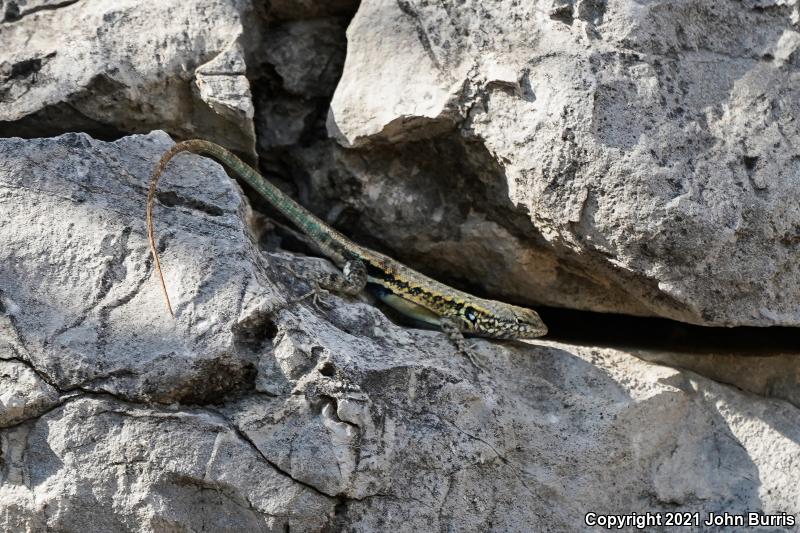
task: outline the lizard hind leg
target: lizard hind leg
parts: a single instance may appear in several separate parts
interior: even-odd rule
[[[351,295],[355,295],[361,293],[365,288],[368,282],[368,274],[366,266],[363,261],[356,259],[347,261],[342,269],[343,277],[343,283],[340,290],[346,294]]]
[[[359,260],[349,260],[345,264],[341,274],[335,274],[327,273],[315,276],[311,281],[314,289],[290,302],[295,304],[312,296],[315,307],[322,311],[322,306],[329,308],[333,307],[320,296],[332,292],[337,292],[353,296],[358,294],[364,290],[368,279],[366,266]],[[287,269],[298,278],[303,277],[288,266]]]

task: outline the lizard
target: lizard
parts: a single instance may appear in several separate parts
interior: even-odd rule
[[[258,172],[222,146],[206,140],[194,139],[176,143],[160,158],[151,177],[147,200],[147,231],[151,252],[169,313],[174,317],[156,245],[153,224],[153,207],[158,181],[172,158],[182,152],[210,156],[228,168],[252,187],[310,239],[343,273],[337,280],[329,279],[324,288],[350,295],[356,295],[370,285],[383,302],[406,316],[442,330],[450,339],[459,351],[469,355],[464,334],[495,339],[530,339],[546,335],[547,327],[534,310],[498,301],[477,297],[437,281],[383,254],[358,245],[317,217],[271,183]]]

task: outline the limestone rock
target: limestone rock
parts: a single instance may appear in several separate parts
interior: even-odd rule
[[[0,359],[0,380],[3,384],[3,388],[0,392],[0,427],[6,427],[40,415],[51,407],[56,405],[59,398],[57,391],[21,361]],[[4,350],[3,356],[8,357]]]
[[[247,207],[239,190],[216,166],[203,158],[177,157],[160,190],[159,199],[176,209],[156,209],[157,236],[177,317],[171,320],[155,280],[144,228],[146,178],[169,140],[164,134],[128,138],[106,145],[81,134],[68,134],[56,139],[30,142],[19,139],[0,140],[3,246],[0,280],[4,308],[31,361],[58,389],[103,391],[135,400],[207,402],[235,389],[252,377],[252,362],[235,355],[234,347],[244,335],[232,325],[263,310],[273,289],[253,267],[259,256],[246,239],[249,232],[242,215]],[[209,287],[218,277],[223,280],[213,291]],[[187,339],[202,339],[202,348],[194,344]],[[231,303],[222,311],[220,300]]]
[[[327,305],[291,301],[311,287],[307,278],[331,268],[325,260],[259,250],[247,224],[248,208],[239,190],[213,162],[187,154],[173,160],[162,182],[155,214],[158,242],[177,317],[173,322],[165,312],[147,247],[144,221],[146,185],[154,163],[171,143],[162,132],[105,143],[77,134],[39,140],[3,139],[0,147],[0,383],[0,530],[127,531],[201,530],[298,531],[528,530],[533,523],[543,530],[582,530],[587,511],[794,511],[800,498],[794,474],[800,466],[800,410],[789,402],[755,395],[692,373],[645,362],[625,351],[548,342],[503,342],[473,339],[475,356],[486,370],[478,370],[456,352],[442,333],[397,326],[368,299],[325,296]]]
[[[2,528],[6,530],[119,531],[149,531],[182,530],[274,531],[289,527],[293,530],[312,531],[325,524],[333,513],[333,502],[310,487],[303,486],[269,465],[258,451],[225,420],[212,412],[194,409],[145,408],[111,399],[77,396],[33,423],[2,432],[2,454],[10,459],[0,475],[0,500],[3,504]]]
[[[7,0],[0,52],[0,135],[44,136],[67,131],[87,131],[102,137],[113,138],[124,132],[143,132],[160,127],[182,137],[202,136],[211,138],[235,150],[253,155],[255,139],[249,82],[245,76],[243,42],[245,20],[253,14],[248,0],[197,0],[173,3],[143,3],[134,1],[32,2]]]
[[[473,213],[445,218],[438,225],[451,235],[445,240],[415,238],[428,213],[412,213],[410,206],[434,202],[426,193],[395,194],[393,211],[410,213],[403,223],[414,233],[399,237],[389,222],[372,229],[388,245],[399,242],[410,257],[436,251],[473,279],[472,257],[494,257],[505,292],[484,272],[484,290],[510,298],[574,308],[660,316],[704,325],[800,325],[800,279],[798,226],[800,222],[800,135],[795,118],[800,115],[800,3],[787,1],[721,3],[711,0],[679,2],[482,2],[364,1],[348,30],[348,55],[328,120],[328,130],[344,147],[359,147],[352,179],[374,192],[401,179],[442,181],[437,191],[451,192],[452,158],[466,150],[479,164],[461,156],[473,178],[457,181],[476,195],[489,187],[486,203],[468,203]],[[508,250],[496,248],[498,230],[516,236]],[[452,192],[438,203],[444,212],[460,202]],[[436,172],[435,152],[447,149]],[[526,216],[525,227],[510,216]],[[389,142],[392,150],[375,149]]]
[[[274,28],[269,31],[263,44],[263,52],[268,62],[274,66],[283,83],[283,87],[290,93],[307,97],[329,96],[335,87],[342,70],[346,44],[343,37],[344,29],[343,24],[337,19],[328,18],[309,21],[290,22]]]
[[[267,160],[274,158],[275,152],[293,151],[299,144],[308,144],[310,139],[325,138],[323,121],[343,67],[346,47],[345,34],[346,22],[343,18],[329,17],[316,19],[285,22],[267,28],[257,52],[261,65],[250,73],[255,80],[253,92],[258,112],[256,119],[259,155]],[[300,168],[306,168],[311,162],[303,160],[297,162]]]

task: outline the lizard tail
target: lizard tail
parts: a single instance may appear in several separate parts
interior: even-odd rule
[[[169,312],[174,317],[156,247],[153,228],[152,213],[157,183],[169,162],[177,153],[186,152],[210,156],[219,161],[250,185],[281,213],[308,235],[332,258],[342,254],[337,249],[344,243],[353,246],[345,237],[329,227],[314,215],[270,183],[254,169],[224,148],[214,143],[198,139],[193,139],[180,142],[172,146],[162,157],[156,167],[151,178],[147,202],[147,225],[149,241],[156,268]]]
[[[169,313],[174,318],[174,313],[168,293],[161,265],[154,235],[153,218],[153,207],[158,180],[165,170],[170,160],[177,154],[188,149],[183,143],[178,143],[173,146],[162,156],[155,169],[151,177],[150,182],[147,199],[147,211],[146,218],[148,238],[151,251],[154,261],[156,271],[159,278],[161,287]]]

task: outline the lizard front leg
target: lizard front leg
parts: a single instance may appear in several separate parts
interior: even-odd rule
[[[483,371],[486,370],[484,366],[479,363],[472,349],[468,344],[463,334],[453,319],[442,317],[439,323],[441,329],[448,337],[460,354],[464,355],[476,369]]]

